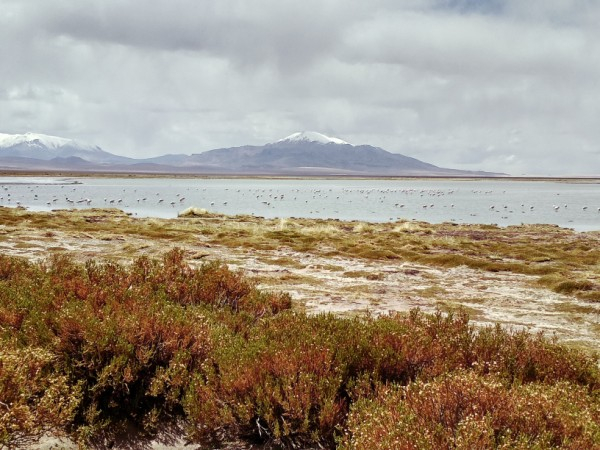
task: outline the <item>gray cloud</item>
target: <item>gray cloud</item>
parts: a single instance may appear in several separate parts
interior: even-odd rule
[[[298,130],[313,129],[357,143],[368,143],[444,166],[533,174],[600,174],[598,155],[600,136],[595,119],[600,116],[600,29],[600,4],[591,0],[485,0],[412,0],[406,1],[310,0],[303,2],[264,0],[229,0],[81,1],[3,0],[0,12],[0,122],[3,132],[37,131],[85,140],[116,153],[134,156],[197,152],[213,148],[270,142]]]

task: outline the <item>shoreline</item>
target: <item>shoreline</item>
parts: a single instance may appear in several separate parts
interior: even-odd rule
[[[362,220],[379,222],[405,219],[438,223],[448,222],[466,224],[473,223],[506,226],[537,223],[554,224],[581,232],[598,231],[600,180],[589,178],[524,179],[520,178],[473,179],[457,178],[359,178],[237,177],[179,176],[131,174],[127,175],[57,172],[53,174],[31,172],[27,174],[15,173],[2,177],[5,192],[0,195],[0,205],[8,206],[19,205],[39,211],[77,207],[109,207],[114,205],[141,217],[174,217],[186,208],[203,208],[225,214],[251,214],[271,218],[297,217],[348,220]],[[61,192],[61,185],[72,184],[74,189]]]
[[[103,171],[99,172],[77,171],[52,171],[48,170],[42,171],[16,170],[0,169],[0,176],[9,177],[69,177],[92,178],[163,178],[186,179],[230,179],[305,180],[425,180],[479,181],[483,180],[504,181],[559,182],[600,184],[600,176],[507,176],[440,176],[406,175],[393,176],[385,175],[285,175],[259,174],[204,174],[182,173],[138,172]]]

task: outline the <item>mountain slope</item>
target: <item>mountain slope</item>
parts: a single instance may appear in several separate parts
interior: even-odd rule
[[[230,171],[253,173],[276,174],[321,174],[325,173],[355,175],[470,176],[489,176],[498,174],[441,168],[414,158],[388,152],[380,148],[367,145],[356,146],[337,138],[333,138],[314,132],[293,133],[295,134],[278,141],[261,146],[246,146],[213,150],[190,156],[190,162],[200,165],[225,168]]]

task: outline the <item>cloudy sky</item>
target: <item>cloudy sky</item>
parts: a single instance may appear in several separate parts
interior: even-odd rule
[[[195,153],[215,148],[272,142],[297,131],[314,130],[357,144],[370,144],[446,167],[500,171],[516,175],[600,175],[600,0],[261,0],[0,0],[0,133],[37,132],[82,140],[123,156],[144,157],[170,153]]]

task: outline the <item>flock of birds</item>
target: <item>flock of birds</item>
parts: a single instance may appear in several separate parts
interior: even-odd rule
[[[265,215],[265,209],[271,209],[285,216],[316,216],[323,217],[329,213],[333,219],[343,211],[354,210],[367,217],[371,214],[379,214],[396,215],[400,214],[406,218],[414,217],[425,220],[433,214],[432,210],[446,208],[457,212],[445,215],[459,217],[485,215],[481,210],[482,198],[488,197],[495,202],[501,199],[512,201],[488,204],[488,213],[500,213],[502,219],[508,219],[510,215],[517,213],[526,214],[541,209],[557,212],[570,211],[568,203],[553,204],[538,201],[536,205],[524,203],[514,204],[514,198],[506,195],[506,191],[482,190],[471,190],[468,194],[457,189],[407,188],[362,188],[358,187],[316,188],[265,188],[195,187],[189,186],[177,191],[171,187],[164,189],[109,186],[95,187],[78,184],[12,184],[0,186],[0,206],[23,206],[34,209],[55,209],[67,207],[79,208],[92,207],[116,207],[135,214],[152,215],[166,216],[189,206],[200,207],[214,211],[232,214],[239,213],[254,213]],[[600,214],[600,207],[579,204],[572,207],[580,209],[581,213],[595,210]],[[172,213],[159,212],[168,206]],[[404,217],[389,217],[389,221]],[[422,211],[426,211],[426,217],[422,217]]]

